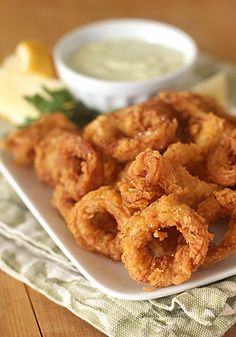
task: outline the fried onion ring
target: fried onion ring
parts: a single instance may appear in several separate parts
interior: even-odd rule
[[[173,195],[166,196],[164,195],[157,201],[150,205],[141,212],[136,214],[131,217],[126,226],[124,231],[122,260],[131,277],[140,282],[145,282],[154,287],[165,287],[173,284],[178,285],[190,279],[192,272],[198,268],[206,256],[210,236],[207,229],[207,225],[203,218],[188,206],[182,203]],[[160,257],[153,256],[150,252],[148,245],[151,240],[160,236],[162,230],[171,227],[175,227],[183,235],[184,240],[177,244],[175,255],[167,255]]]
[[[80,201],[76,203],[69,215],[68,224],[69,228],[79,245],[88,250],[108,256],[115,260],[120,260],[122,252],[121,230],[125,225],[128,219],[129,213],[123,208],[121,198],[118,192],[107,186],[108,187],[101,187],[97,190],[90,192],[83,197]]]

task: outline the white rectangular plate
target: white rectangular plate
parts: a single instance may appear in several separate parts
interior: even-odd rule
[[[57,212],[51,205],[51,189],[41,183],[36,177],[32,167],[21,167],[15,164],[9,154],[0,152],[0,170],[38,221],[43,227],[67,257],[90,282],[103,292],[111,296],[122,299],[131,300],[143,300],[154,299],[177,293],[214,282],[236,274],[235,254],[211,268],[206,270],[201,269],[194,273],[190,281],[178,286],[172,286],[148,292],[143,291],[143,285],[136,282],[131,279],[128,274],[122,263],[115,262],[105,257],[88,252],[80,248],[75,242],[66,225]]]

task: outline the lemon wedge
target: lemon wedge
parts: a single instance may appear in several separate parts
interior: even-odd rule
[[[18,125],[23,124],[26,118],[34,118],[39,115],[39,111],[35,107],[25,100],[24,96],[31,96],[36,94],[45,95],[42,88],[43,86],[51,90],[59,90],[63,88],[63,84],[59,81],[54,79],[42,77],[35,74],[11,71],[9,71],[0,67],[0,117],[7,120],[13,124]]]
[[[39,112],[35,107],[25,100],[24,96],[31,96],[36,94],[45,95],[45,94],[42,88],[45,87],[51,90],[58,90],[64,87],[63,83],[59,79],[55,78],[55,73],[50,52],[38,42],[27,41],[19,43],[14,54],[9,55],[2,63],[0,66],[0,118],[7,120],[14,125],[23,124],[26,118],[34,118],[38,116]]]
[[[214,98],[221,104],[224,106],[228,105],[227,104],[228,98],[228,85],[226,75],[224,72],[219,72],[214,75],[198,83],[198,84],[191,88],[191,90],[200,94],[202,94],[210,96]]]
[[[50,78],[57,78],[52,58],[51,53],[44,45],[37,41],[28,41],[23,41],[18,44],[16,48],[16,54],[19,60],[20,67],[23,72],[32,73],[36,74]]]

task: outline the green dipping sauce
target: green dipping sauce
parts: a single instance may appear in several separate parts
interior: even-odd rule
[[[176,71],[185,64],[185,54],[179,51],[159,44],[146,42],[145,40],[127,39],[119,39],[115,40],[107,40],[99,42],[95,42],[86,45],[80,48],[70,55],[67,62],[70,67],[81,74],[94,78],[113,81],[140,81],[160,77]]]

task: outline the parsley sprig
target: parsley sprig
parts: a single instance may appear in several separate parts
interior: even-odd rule
[[[55,112],[61,112],[63,113],[80,127],[82,127],[85,125],[101,113],[97,110],[86,107],[82,102],[77,100],[71,95],[67,89],[51,90],[43,86],[44,95],[37,94],[30,96],[25,96],[25,99],[36,108],[39,112],[39,116],[35,118],[26,118],[24,124],[20,127],[27,127],[33,122],[39,119],[42,115]]]

